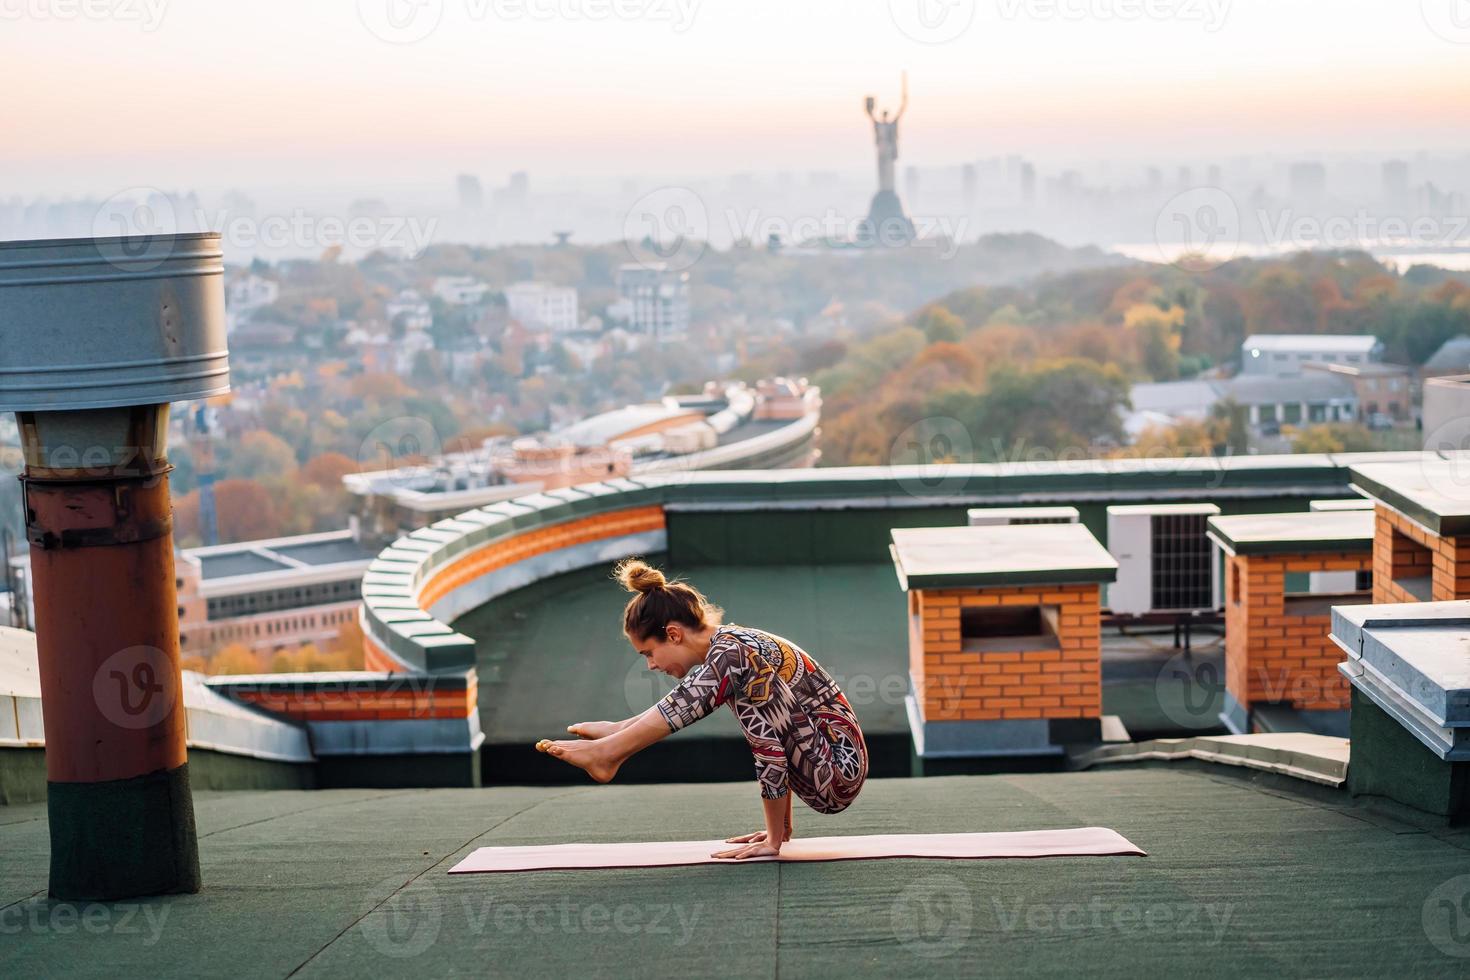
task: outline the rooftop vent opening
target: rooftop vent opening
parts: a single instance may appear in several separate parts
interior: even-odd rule
[[[1328,616],[1332,606],[1366,604],[1372,601],[1372,571],[1343,570],[1315,572],[1289,572],[1285,574],[1283,612],[1289,616]]]
[[[1003,652],[1033,650],[1060,649],[1060,644],[1057,633],[1059,607],[1039,605],[967,607],[961,611],[961,635],[962,649],[967,652]]]
[[[1431,550],[1395,529],[1391,533],[1391,574],[1393,583],[1420,601],[1429,601],[1432,593],[1431,580],[1433,563]]]

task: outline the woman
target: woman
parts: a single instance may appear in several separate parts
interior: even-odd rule
[[[670,693],[642,714],[621,722],[583,722],[568,727],[580,740],[541,740],[536,748],[583,769],[597,782],[608,782],[630,756],[728,702],[752,749],[764,812],[765,830],[726,840],[738,847],[714,853],[713,857],[742,859],[777,855],[792,833],[791,793],[820,813],[837,813],[849,806],[863,785],[868,769],[867,749],[855,715],[833,678],[802,649],[782,638],[757,629],[719,624],[723,612],[687,583],[668,581],[660,571],[636,559],[619,564],[615,576],[634,596],[624,609],[624,634],[650,668],[682,680]]]

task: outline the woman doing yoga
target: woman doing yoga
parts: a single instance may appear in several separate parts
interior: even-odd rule
[[[764,813],[765,830],[726,840],[738,847],[714,853],[714,857],[739,859],[776,855],[792,834],[791,798],[793,794],[819,813],[842,812],[859,793],[868,771],[867,749],[854,712],[830,675],[796,644],[759,629],[719,624],[723,612],[689,584],[668,581],[660,571],[636,559],[620,563],[615,576],[634,595],[625,608],[623,632],[650,669],[681,679],[671,692],[643,713],[621,722],[583,722],[567,727],[577,740],[541,740],[537,749],[585,770],[598,783],[611,780],[623,762],[644,748],[703,717],[722,704],[729,704],[752,750]]]

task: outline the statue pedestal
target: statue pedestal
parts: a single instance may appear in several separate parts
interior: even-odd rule
[[[892,247],[905,246],[915,239],[914,226],[904,213],[902,205],[896,193],[885,189],[877,192],[872,199],[868,215],[859,225],[857,231],[857,242],[863,245]]]

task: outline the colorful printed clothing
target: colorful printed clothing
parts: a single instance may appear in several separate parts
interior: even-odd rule
[[[656,706],[673,732],[704,717],[721,704],[729,703],[751,747],[762,798],[779,799],[791,789],[811,808],[823,813],[840,813],[856,798],[868,772],[867,750],[856,716],[834,680],[817,662],[790,641],[766,632],[731,625],[716,628],[706,660],[691,670]]]

